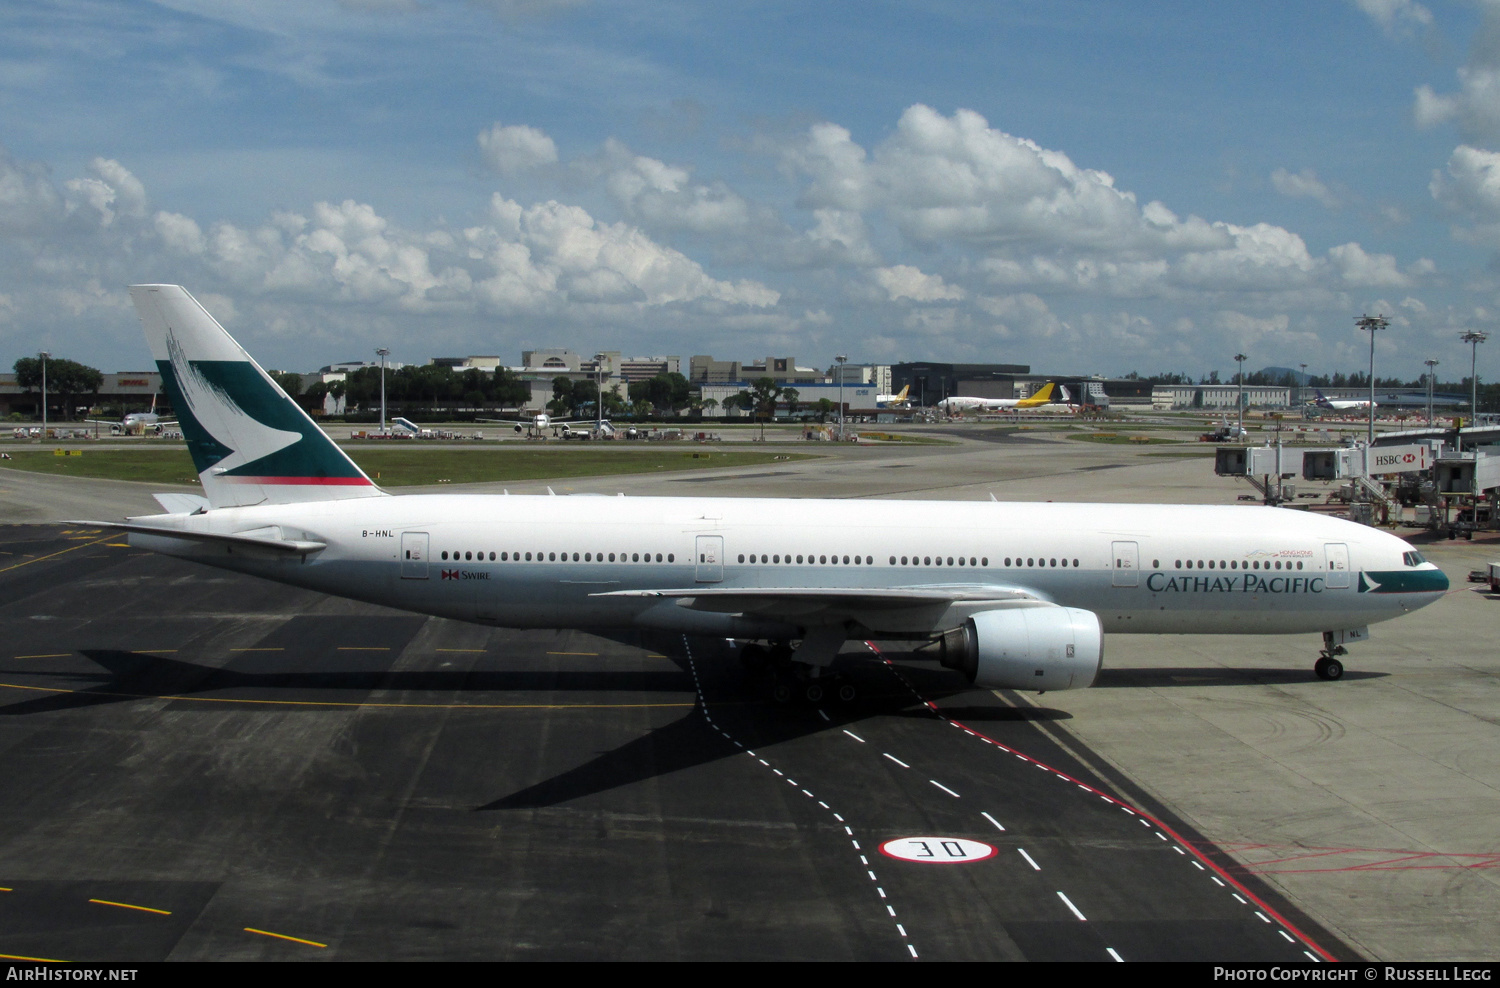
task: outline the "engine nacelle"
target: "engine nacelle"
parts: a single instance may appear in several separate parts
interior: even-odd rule
[[[993,609],[973,615],[962,627],[944,635],[941,644],[941,664],[962,672],[977,686],[1039,692],[1090,687],[1102,665],[1102,628],[1096,615],[1088,610],[1054,605]]]

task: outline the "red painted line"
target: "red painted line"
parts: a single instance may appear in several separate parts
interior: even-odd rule
[[[1247,896],[1305,944],[1327,961],[1336,962],[1336,958],[1241,883],[1231,874],[1185,839],[1172,828],[1137,805],[1135,812],[1168,834],[1214,872]],[[1040,767],[1047,768],[1060,778],[1073,782],[1082,788],[1122,807],[1127,805],[1114,797],[1033,758],[1032,761]],[[938,711],[939,717],[952,722],[1008,752],[1026,757],[1016,750],[963,723],[948,717]],[[865,641],[866,646],[877,655],[884,656],[873,642]],[[919,698],[936,710],[932,703],[918,693]],[[886,664],[891,665],[890,659],[884,658]]]

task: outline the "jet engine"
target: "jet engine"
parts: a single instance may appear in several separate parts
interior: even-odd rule
[[[975,614],[961,627],[942,635],[940,657],[941,665],[963,672],[973,684],[985,688],[1044,692],[1051,690],[1083,689],[1091,686],[1102,664],[1102,628],[1096,615],[1088,610],[1054,605],[992,609]]]

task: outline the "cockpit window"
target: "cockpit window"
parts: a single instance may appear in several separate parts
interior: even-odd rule
[[[1424,564],[1426,561],[1425,557],[1419,552],[1415,551],[1408,551],[1403,553],[1403,560],[1406,565],[1411,566],[1418,566]]]

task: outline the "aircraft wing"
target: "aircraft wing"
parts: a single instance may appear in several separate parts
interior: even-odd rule
[[[767,611],[797,605],[822,609],[855,610],[932,606],[958,602],[987,601],[1001,602],[1027,600],[1045,601],[1044,597],[1024,587],[981,584],[955,584],[884,588],[747,587],[743,588],[703,587],[672,589],[610,591],[590,596],[652,597],[693,600],[688,606],[696,609],[718,611]]]
[[[245,533],[215,533],[185,530],[135,523],[86,520],[73,520],[63,524],[116,529],[132,533],[154,535],[219,545],[236,545],[274,550],[279,552],[304,554],[319,551],[327,547],[325,542],[292,540],[279,537],[279,531],[263,529]]]

